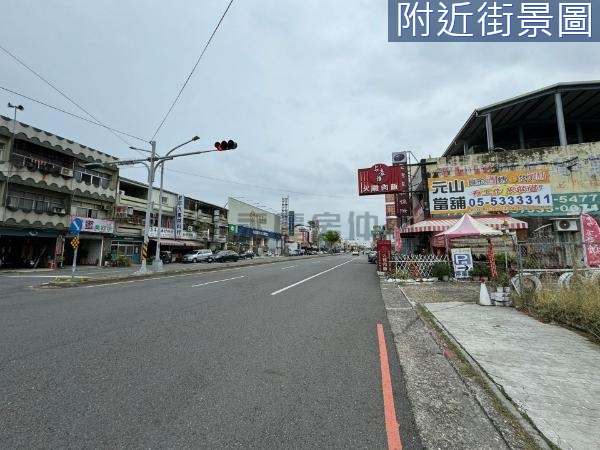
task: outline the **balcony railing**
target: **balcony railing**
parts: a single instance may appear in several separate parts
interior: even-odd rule
[[[67,212],[63,204],[46,201],[43,201],[12,196],[8,195],[6,203],[6,208],[13,211],[20,210],[27,212],[34,212],[40,214],[50,214],[48,215],[56,214],[62,216],[66,215]]]

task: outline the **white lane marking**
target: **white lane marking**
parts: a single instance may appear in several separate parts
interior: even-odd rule
[[[124,281],[107,283],[101,284],[91,285],[81,286],[81,288],[91,288],[107,286],[114,285],[123,284],[136,283],[134,282],[145,281],[143,280],[131,280],[129,281]]]
[[[297,267],[296,265],[291,265],[293,266],[289,266],[281,268],[281,270],[284,270],[292,268]]]
[[[221,280],[212,281],[204,283],[193,285],[192,286],[192,287],[196,287],[203,286],[211,284],[223,282],[232,280],[244,278],[246,276],[237,276],[239,277],[235,277]]]
[[[276,295],[287,290],[303,283],[333,270],[351,262],[355,260],[357,258],[354,258],[350,260],[326,270],[318,273],[286,287],[276,291],[270,294],[271,295]]]
[[[6,275],[5,278],[57,278],[60,276],[58,275]],[[69,276],[71,275],[67,275],[65,276]]]

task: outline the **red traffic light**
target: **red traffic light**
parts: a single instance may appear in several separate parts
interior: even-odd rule
[[[237,148],[237,144],[236,142],[232,140],[228,140],[228,141],[223,140],[222,142],[215,142],[214,147],[219,151],[228,150],[232,150]]]

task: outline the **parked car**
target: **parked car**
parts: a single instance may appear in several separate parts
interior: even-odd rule
[[[191,252],[184,255],[182,259],[184,263],[193,262],[191,263],[202,262],[210,262],[210,258],[214,255],[210,249],[198,249],[200,250],[195,250]]]
[[[377,261],[377,251],[370,251],[368,254],[368,262],[371,263],[376,263]]]
[[[251,250],[247,250],[239,253],[239,258],[242,259],[250,259],[254,258],[255,255],[253,251]]]
[[[160,260],[164,263],[162,264],[167,264],[172,262],[172,253],[169,251],[161,251],[160,254]]]
[[[217,262],[238,261],[239,257],[239,254],[233,251],[228,250],[224,250],[219,252],[213,257],[211,259]]]

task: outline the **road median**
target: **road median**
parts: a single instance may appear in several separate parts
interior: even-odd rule
[[[56,279],[43,283],[38,287],[51,289],[62,288],[69,288],[102,284],[167,277],[178,275],[209,272],[214,272],[228,269],[282,263],[293,261],[310,259],[328,257],[333,255],[310,255],[312,256],[289,257],[278,257],[266,259],[250,260],[246,260],[241,263],[222,263],[200,264],[187,268],[168,269],[161,272],[134,273],[129,273],[105,276],[81,276],[57,275]]]

